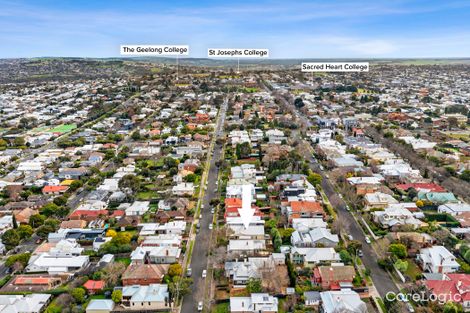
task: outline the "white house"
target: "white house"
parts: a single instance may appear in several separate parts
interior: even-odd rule
[[[189,196],[193,194],[194,192],[194,184],[192,183],[179,183],[178,185],[174,186],[173,185],[172,192],[175,195],[182,196],[187,195]]]
[[[313,266],[321,262],[335,262],[340,261],[340,257],[338,253],[332,248],[303,248],[293,247],[291,250],[291,258],[292,262],[296,264],[300,264],[306,266]]]
[[[1,312],[35,313],[39,313],[43,311],[49,302],[52,296],[49,294],[32,293],[34,294],[22,295],[0,295],[0,306]]]
[[[168,287],[166,284],[151,284],[147,286],[134,285],[130,286],[124,286],[122,289],[122,304],[126,309],[131,310],[137,310],[141,311],[146,310],[161,310],[170,308],[169,296]]]
[[[321,300],[322,312],[327,313],[336,313],[340,312],[355,313],[366,313],[368,312],[366,304],[362,301],[358,293],[352,290],[348,289],[342,289],[344,290],[332,291],[326,291],[320,293]]]
[[[250,312],[256,313],[261,312],[265,313],[278,312],[278,299],[266,293],[254,293],[249,297],[230,297],[230,312],[234,313],[235,312],[245,313]]]
[[[52,275],[56,274],[71,274],[75,272],[85,268],[89,263],[89,256],[84,255],[78,256],[53,256],[48,253],[44,253],[36,257],[33,256],[30,260],[28,265],[26,268],[26,272],[30,273],[35,272],[47,272]]]
[[[461,214],[465,212],[470,212],[470,204],[464,203],[446,203],[448,204],[443,204],[438,206],[438,212],[441,213],[447,213],[453,216],[456,216]]]
[[[443,246],[433,246],[433,247],[421,249],[419,254],[417,256],[417,260],[422,266],[423,270],[432,273],[451,273],[459,270],[460,266],[456,259],[454,255]]]
[[[125,210],[126,214],[126,216],[139,216],[143,215],[149,210],[150,206],[150,202],[148,201],[135,201],[132,205]]]

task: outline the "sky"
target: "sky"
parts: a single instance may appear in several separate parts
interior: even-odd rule
[[[66,1],[0,0],[0,58],[59,56],[64,57],[118,57],[120,44],[169,44],[190,45],[190,57],[207,57],[207,48],[270,48],[270,58],[397,58],[470,57],[470,0],[355,0],[273,1],[269,0],[249,1],[240,0],[224,1],[199,0],[187,1],[115,0],[107,1]]]

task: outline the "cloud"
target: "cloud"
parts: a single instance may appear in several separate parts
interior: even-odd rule
[[[26,2],[0,1],[0,40],[8,49],[0,51],[0,57],[36,56],[40,55],[61,56],[118,56],[119,44],[190,44],[192,57],[204,57],[208,47],[247,47],[270,48],[272,57],[394,57],[425,55],[442,56],[461,55],[469,46],[470,37],[465,37],[470,30],[457,24],[466,17],[449,19],[445,13],[437,24],[434,19],[435,13],[448,12],[455,14],[466,14],[464,9],[470,6],[468,1],[378,0],[340,1],[329,2],[321,1],[261,1],[254,3],[235,1],[227,5],[213,5],[201,0],[181,7],[176,1],[171,5],[147,1],[135,6],[131,1],[118,1],[112,6],[97,7],[90,2],[89,7],[76,4],[71,7],[30,5]]]

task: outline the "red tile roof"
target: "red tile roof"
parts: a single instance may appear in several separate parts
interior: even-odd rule
[[[449,280],[430,280],[424,281],[425,286],[435,295],[440,299],[447,301],[461,302],[470,300],[470,274],[446,274]]]
[[[423,189],[432,191],[433,192],[445,192],[446,190],[442,187],[436,184],[432,183],[415,183],[411,184],[400,184],[396,185],[397,190],[398,189],[405,190],[405,191],[411,188],[413,188],[419,191]]]
[[[62,186],[62,185],[57,186],[47,185],[49,186],[44,186],[42,190],[43,193],[50,193],[61,192],[65,191],[70,187],[66,186]]]
[[[108,215],[108,211],[106,210],[75,210],[75,211],[71,213],[69,217],[79,217],[84,216],[93,217],[97,217],[101,215],[107,216]]]
[[[319,202],[309,201],[293,201],[289,203],[291,204],[292,212],[306,212],[319,213],[323,214],[324,212]]]
[[[101,280],[88,280],[83,286],[85,289],[90,290],[99,290],[104,288],[105,286],[105,282]]]
[[[225,201],[225,208],[241,208],[242,206],[242,199],[238,198],[226,198]]]

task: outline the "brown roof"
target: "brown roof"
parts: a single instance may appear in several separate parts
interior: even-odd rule
[[[169,266],[168,264],[131,264],[122,275],[122,280],[129,279],[144,279],[161,278],[167,273]]]
[[[87,222],[83,220],[71,220],[67,221],[63,221],[60,225],[60,228],[66,229],[69,228],[85,228],[87,224]]]
[[[355,275],[355,271],[353,266],[319,266],[318,270],[320,274],[323,281],[342,281],[346,282],[348,281],[352,281]]]

